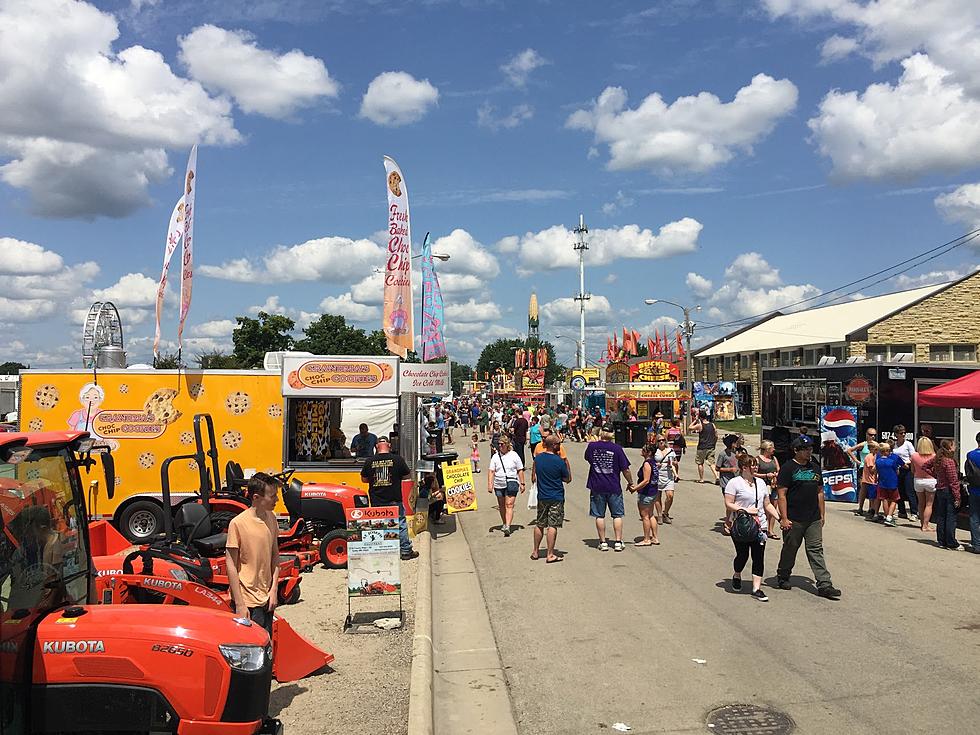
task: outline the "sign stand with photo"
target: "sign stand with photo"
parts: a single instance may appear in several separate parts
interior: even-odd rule
[[[397,618],[404,622],[401,592],[399,528],[399,515],[397,506],[378,506],[363,508],[346,509],[348,544],[348,614],[344,627],[345,631],[362,624],[372,624],[379,617],[393,617],[387,610],[382,616],[375,612],[365,613],[368,620],[357,621],[352,610],[352,600],[397,595],[399,604]]]

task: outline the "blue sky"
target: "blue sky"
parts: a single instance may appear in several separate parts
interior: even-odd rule
[[[168,220],[192,143],[199,142],[195,281],[187,350],[230,349],[233,318],[265,307],[304,321],[326,309],[369,329],[380,325],[375,268],[383,264],[377,233],[386,225],[383,154],[398,160],[408,184],[416,242],[428,231],[451,260],[438,265],[446,294],[450,356],[471,362],[488,339],[521,333],[532,288],[539,294],[543,335],[575,334],[577,278],[570,231],[582,212],[592,232],[588,269],[590,356],[595,358],[611,328],[670,326],[675,312],[641,304],[648,296],[701,305],[705,326],[778,308],[904,260],[980,225],[980,12],[972,0],[676,0],[661,2],[303,2],[229,3],[179,0],[85,3],[62,0],[0,0],[0,96],[0,358],[50,365],[78,365],[80,319],[93,299],[113,299],[122,309],[131,361],[147,359],[152,341],[154,296]],[[869,294],[953,278],[977,266],[979,249],[966,245],[865,291]],[[171,294],[163,323],[166,347],[176,338],[176,308]],[[570,362],[574,343],[559,339],[559,353]]]

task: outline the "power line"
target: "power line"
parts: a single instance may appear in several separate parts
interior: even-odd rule
[[[893,278],[934,259],[947,254],[953,250],[980,237],[980,227],[954,239],[916,255],[909,259],[905,267],[872,283],[861,286],[853,291],[835,296],[811,308],[819,308],[838,300],[854,294],[863,289]],[[707,325],[697,325],[703,330],[737,325],[764,317],[774,312],[792,308],[827,296],[835,292],[855,285],[898,268],[904,264],[898,264],[875,272],[851,282],[810,297],[765,312],[719,324]]]

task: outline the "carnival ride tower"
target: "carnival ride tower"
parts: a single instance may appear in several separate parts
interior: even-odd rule
[[[528,322],[528,329],[527,342],[530,343],[539,341],[539,311],[536,293],[532,292],[529,303]]]

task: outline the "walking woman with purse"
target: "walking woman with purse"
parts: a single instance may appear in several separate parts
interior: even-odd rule
[[[760,602],[767,602],[768,598],[761,588],[764,571],[764,559],[766,540],[766,516],[778,518],[778,513],[771,501],[768,485],[756,476],[758,464],[755,458],[746,454],[738,459],[738,474],[727,483],[724,492],[726,507],[733,514],[731,536],[736,552],[733,564],[732,590],[738,591],[742,589],[741,574],[750,555],[752,559],[752,596]]]

